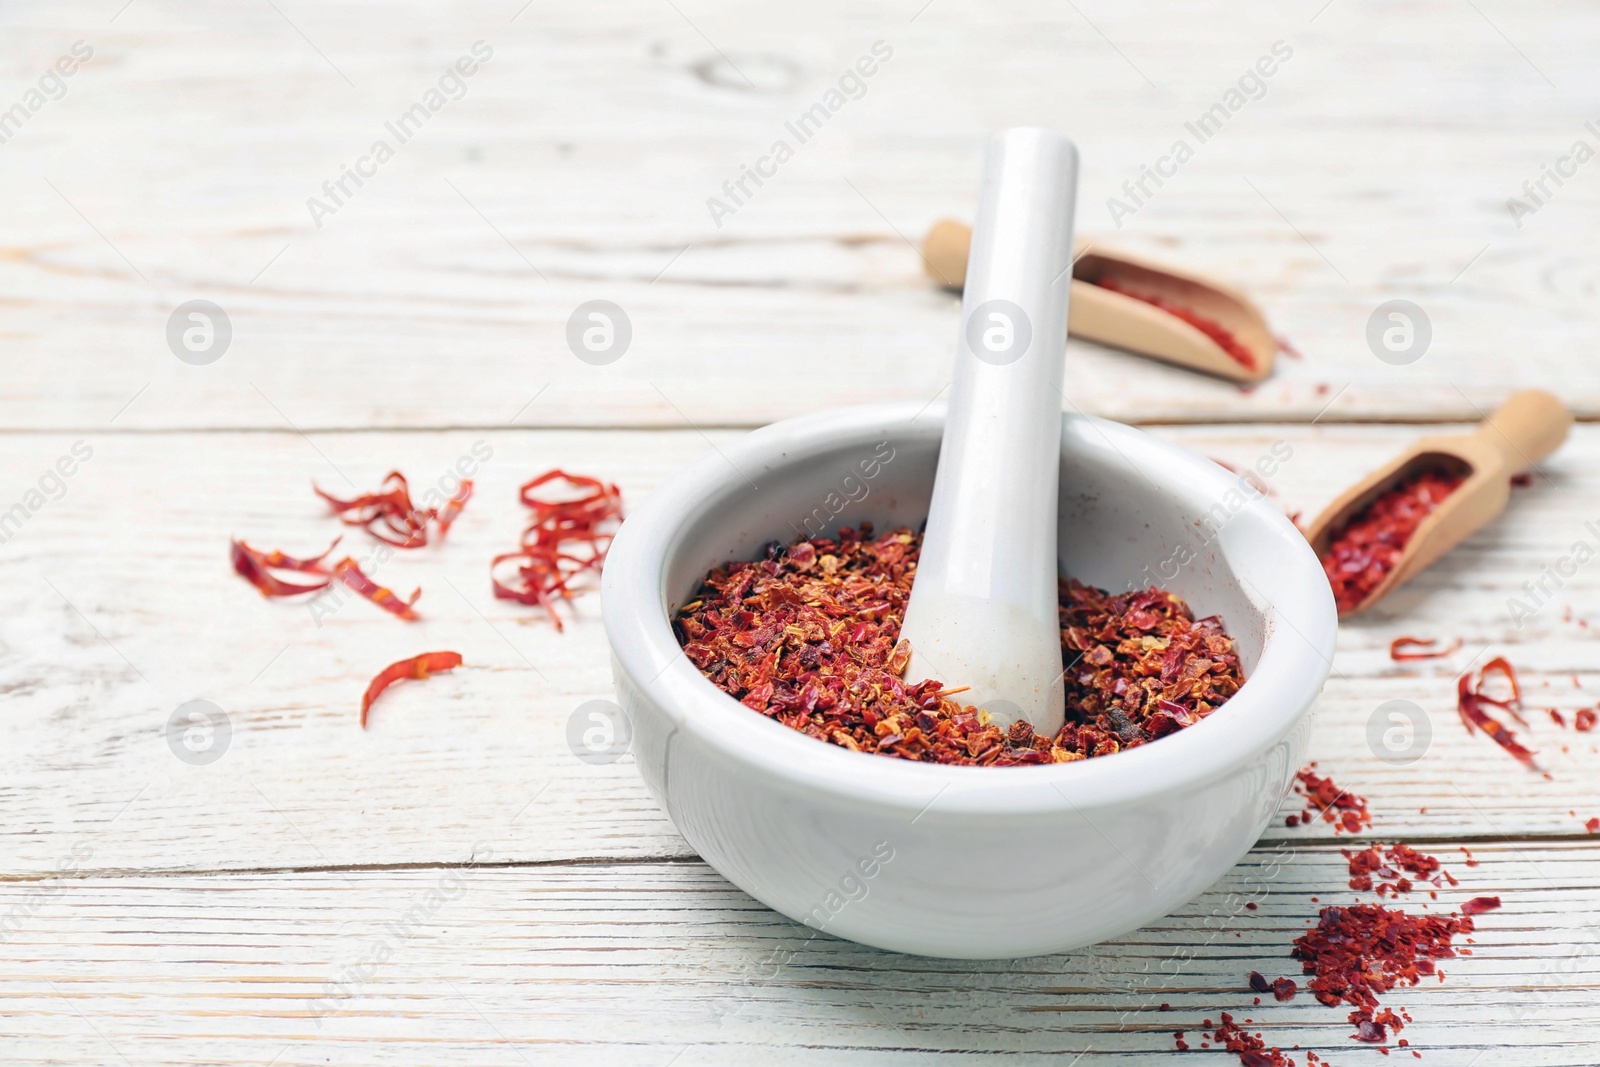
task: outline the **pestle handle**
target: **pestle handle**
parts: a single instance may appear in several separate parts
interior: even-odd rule
[[[1554,452],[1565,440],[1572,421],[1571,413],[1556,396],[1544,390],[1530,389],[1515,393],[1490,415],[1476,433],[1481,439],[1495,448],[1504,458],[1508,470],[1521,470],[1537,463]]]
[[[1077,153],[1071,141],[1050,130],[1028,127],[1005,130],[990,140],[967,270],[954,379],[922,551],[902,633],[911,644],[910,681],[935,676],[948,685],[970,685],[973,704],[994,703],[1002,726],[1023,717],[1041,732],[1060,728],[1063,705],[1057,595],[1057,510],[1061,439],[1061,392],[1072,262]]]

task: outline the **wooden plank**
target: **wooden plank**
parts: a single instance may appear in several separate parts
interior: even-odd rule
[[[1287,953],[1324,904],[1353,902],[1342,857],[1328,845],[1259,849],[1202,898],[1136,934],[1071,954],[998,962],[939,961],[899,955],[848,944],[776,916],[697,863],[506,868],[466,862],[467,845],[442,869],[57,880],[0,884],[0,914],[12,913],[0,976],[9,1061],[64,1064],[311,1063],[868,1063],[889,1065],[1048,1058],[1087,1064],[1179,1064],[1172,1033],[1181,1029],[1198,1049],[1200,1024],[1228,1010],[1276,1043],[1314,1049],[1341,1065],[1375,1058],[1349,1040],[1348,1010],[1325,1007],[1303,992],[1288,1004],[1253,1005],[1247,974],[1303,976]],[[1600,904],[1600,842],[1518,842],[1477,848],[1478,867],[1452,865],[1462,887],[1402,906],[1443,913],[1475,895],[1499,894],[1504,908],[1479,917],[1469,956],[1443,961],[1447,977],[1384,998],[1414,1018],[1402,1033],[1428,1062],[1508,1067],[1592,1065],[1600,972],[1595,913]]]
[[[1003,20],[945,0],[925,11],[833,1],[795,13],[629,2],[605,12],[531,10],[510,24],[501,5],[478,3],[380,13],[364,4],[292,5],[224,21],[187,5],[136,4],[111,23],[89,4],[3,15],[20,85],[80,38],[96,53],[6,146],[1,178],[8,371],[0,424],[15,428],[282,428],[749,425],[865,398],[931,398],[946,384],[958,308],[925,284],[913,243],[936,217],[971,213],[984,134],[1007,121],[1041,121],[1069,128],[1084,148],[1081,231],[1180,260],[1247,286],[1306,355],[1252,394],[1184,372],[1075,343],[1070,352],[1072,405],[1133,421],[1460,420],[1521,384],[1557,386],[1584,417],[1600,417],[1600,378],[1571,371],[1600,340],[1591,302],[1596,279],[1584,237],[1600,222],[1600,197],[1586,168],[1531,215],[1513,220],[1506,201],[1571,147],[1600,107],[1600,86],[1588,74],[1600,24],[1577,0],[1484,17],[1442,0],[1404,10],[1353,1],[1315,19],[1262,4],[1229,15],[1013,3]],[[766,151],[878,39],[895,53],[851,101],[732,217],[714,223],[706,202]],[[332,215],[313,220],[307,202],[343,172],[478,39],[495,51],[465,87]],[[235,331],[231,349],[213,366],[186,366],[168,350],[164,330],[176,305],[200,297],[224,307]],[[614,300],[632,319],[634,342],[616,365],[586,366],[566,348],[566,322],[581,302]],[[1370,315],[1388,299],[1414,300],[1431,318],[1433,347],[1409,367],[1380,363],[1364,339]],[[1252,100],[1203,143],[1187,129],[1280,39],[1295,51]],[[1196,155],[1128,218],[1108,205],[1182,138]]]
[[[488,827],[509,838],[503,855],[521,862],[585,858],[685,858],[692,855],[639,784],[628,759],[598,767],[577,760],[565,742],[565,722],[581,702],[612,695],[597,598],[581,600],[566,633],[557,634],[537,612],[490,598],[487,559],[515,544],[522,519],[515,486],[552,465],[609,476],[635,502],[730,433],[538,431],[484,433],[235,434],[94,434],[81,439],[94,455],[0,549],[0,684],[8,709],[0,720],[1,874],[45,873],[77,843],[93,846],[96,870],[210,870],[440,862]],[[1600,487],[1600,429],[1583,426],[1505,516],[1369,616],[1345,625],[1312,751],[1339,783],[1372,799],[1375,834],[1425,837],[1572,834],[1600,810],[1595,734],[1564,732],[1536,714],[1530,737],[1553,777],[1530,775],[1482,737],[1468,738],[1453,714],[1454,675],[1475,657],[1503,652],[1522,668],[1533,706],[1593,707],[1600,684],[1591,631],[1563,610],[1593,604],[1600,574],[1580,569],[1553,604],[1516,630],[1504,602],[1582,536]],[[401,592],[422,586],[421,622],[407,625],[357,601],[319,620],[305,605],[263,601],[228,569],[229,536],[292,552],[318,552],[339,529],[309,489],[313,480],[335,491],[372,487],[392,465],[410,473],[420,494],[477,447],[493,453],[476,473],[478,492],[444,546],[398,555],[373,572]],[[1402,427],[1162,427],[1158,432],[1243,468],[1281,441],[1293,454],[1273,480],[1287,507],[1312,509],[1416,432]],[[191,699],[213,700],[230,716],[232,746],[211,766],[185,764],[168,747],[166,723]],[[1431,748],[1411,766],[1384,764],[1369,745],[1369,720],[1391,699],[1414,700],[1431,722]],[[355,722],[365,680],[390,661],[439,647],[464,653],[462,670],[390,691],[364,734]],[[0,484],[17,501],[79,438],[30,433],[5,437]],[[1386,644],[1400,633],[1465,638],[1463,653],[1447,661],[1395,665]],[[344,546],[361,557],[373,549],[358,530]],[[1321,823],[1295,834],[1323,836]]]

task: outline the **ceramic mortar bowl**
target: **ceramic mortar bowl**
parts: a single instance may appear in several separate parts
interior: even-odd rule
[[[1109,590],[1157,583],[1186,599],[1198,618],[1217,613],[1236,640],[1247,681],[1233,698],[1203,722],[1133,750],[1067,764],[1000,768],[944,766],[858,753],[804,736],[741,705],[706,679],[681,652],[668,621],[710,568],[730,559],[758,559],[765,545],[871,520],[879,531],[922,522],[931,493],[944,416],[942,407],[885,404],[833,411],[771,425],[719,450],[680,475],[628,518],[609,553],[603,577],[603,607],[619,700],[632,721],[634,758],[649,789],[697,853],[734,884],[785,916],[857,942],[903,952],[954,958],[1004,958],[1059,952],[1125,934],[1171,911],[1209,887],[1250,849],[1274,813],[1303,757],[1312,706],[1330,669],[1337,623],[1331,593],[1315,555],[1285,517],[1218,464],[1133,428],[1083,416],[1063,419],[1059,527],[1061,572]]]

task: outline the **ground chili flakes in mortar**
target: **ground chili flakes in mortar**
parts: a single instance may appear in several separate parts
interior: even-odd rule
[[[1133,748],[1199,722],[1235,693],[1244,681],[1234,644],[1216,617],[1195,620],[1181,599],[1158,590],[1113,595],[1066,578],[1059,584],[1067,721],[1053,739],[1037,735],[1024,720],[1005,730],[977,708],[960,705],[940,680],[909,682],[902,677],[911,653],[898,634],[916,570],[921,537],[902,527],[874,539],[870,522],[858,529],[842,528],[836,541],[817,537],[784,548],[774,541],[756,562],[730,562],[711,571],[693,600],[674,618],[674,630],[687,656],[713,683],[751,708],[809,736],[854,750],[925,762],[997,766],[1067,762]]]
[[[1425,519],[1465,480],[1463,476],[1433,470],[1420,473],[1380,496],[1332,536],[1322,562],[1331,584],[1339,612],[1356,609],[1397,564],[1408,541]]]

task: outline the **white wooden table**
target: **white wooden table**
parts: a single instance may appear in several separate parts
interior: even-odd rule
[[[0,551],[0,1056],[7,1064],[1142,1063],[1178,1063],[1171,1033],[1230,1010],[1341,1065],[1380,1062],[1313,999],[1251,1008],[1245,975],[1296,973],[1287,948],[1322,903],[1349,901],[1337,838],[1275,823],[1252,856],[1204,897],[1135,935],[1069,955],[988,964],[909,959],[818,936],[749,900],[699,861],[644,792],[628,759],[597,767],[572,757],[564,726],[578,703],[610,694],[595,598],[565,632],[489,593],[485,561],[516,541],[515,485],[557,464],[617,480],[634,502],[720,441],[788,414],[877,398],[933,398],[946,383],[957,304],[924,284],[913,243],[936,217],[971,213],[983,136],[1001,125],[1040,121],[1072,132],[1084,152],[1080,231],[1190,263],[1248,286],[1303,354],[1253,393],[1074,341],[1067,375],[1075,402],[1238,464],[1283,440],[1294,452],[1273,485],[1287,507],[1309,513],[1428,423],[1468,422],[1521,385],[1557,389],[1581,421],[1506,516],[1342,635],[1314,738],[1322,769],[1372,802],[1372,840],[1402,840],[1442,856],[1463,884],[1440,901],[1503,896],[1445,982],[1392,995],[1426,1064],[1515,1066],[1600,1064],[1600,841],[1583,828],[1600,810],[1600,735],[1563,732],[1541,717],[1530,734],[1552,775],[1538,779],[1455,721],[1453,679],[1473,659],[1504,652],[1523,670],[1532,705],[1574,709],[1600,700],[1593,565],[1519,629],[1506,602],[1600,523],[1600,374],[1596,370],[1600,162],[1559,163],[1600,115],[1600,13],[1576,0],[1526,7],[1495,0],[1300,0],[1188,11],[1151,4],[944,1],[736,5],[694,0],[426,4],[73,2],[0,11],[0,111],[21,102],[0,146],[0,510],[22,507]],[[356,603],[318,621],[304,606],[261,600],[227,568],[228,536],[294,551],[317,548],[334,529],[308,487],[369,488],[392,466],[429,485],[481,440],[494,451],[449,544],[384,563],[385,584],[426,590],[415,627]],[[719,226],[706,207],[880,40],[893,56]],[[461,650],[465,668],[388,694],[364,734],[355,723],[364,681],[386,662],[430,647]],[[1432,743],[1419,763],[1392,768],[1369,750],[1368,718],[1389,699],[1413,700],[1430,715]],[[611,299],[632,319],[632,347],[608,367],[579,362],[563,338],[574,307]],[[165,340],[169,315],[192,298],[226,309],[232,345],[209,366],[180,362]],[[1390,366],[1367,346],[1368,317],[1391,298],[1425,308],[1433,341],[1420,361]],[[184,762],[167,745],[168,716],[194,698],[225,709],[232,737],[215,763]],[[493,54],[381,164],[359,162],[478,40]],[[1186,129],[1280,40],[1293,52],[1203,145]],[[1117,228],[1106,205],[1182,137],[1194,154]],[[1465,638],[1454,660],[1395,665],[1386,644],[1405,632]],[[317,221],[306,204],[349,165],[372,175]],[[93,53],[69,79],[40,81],[78,40]],[[1574,172],[1535,204],[1522,189],[1548,165]],[[78,441],[93,454],[59,482],[47,475]]]

